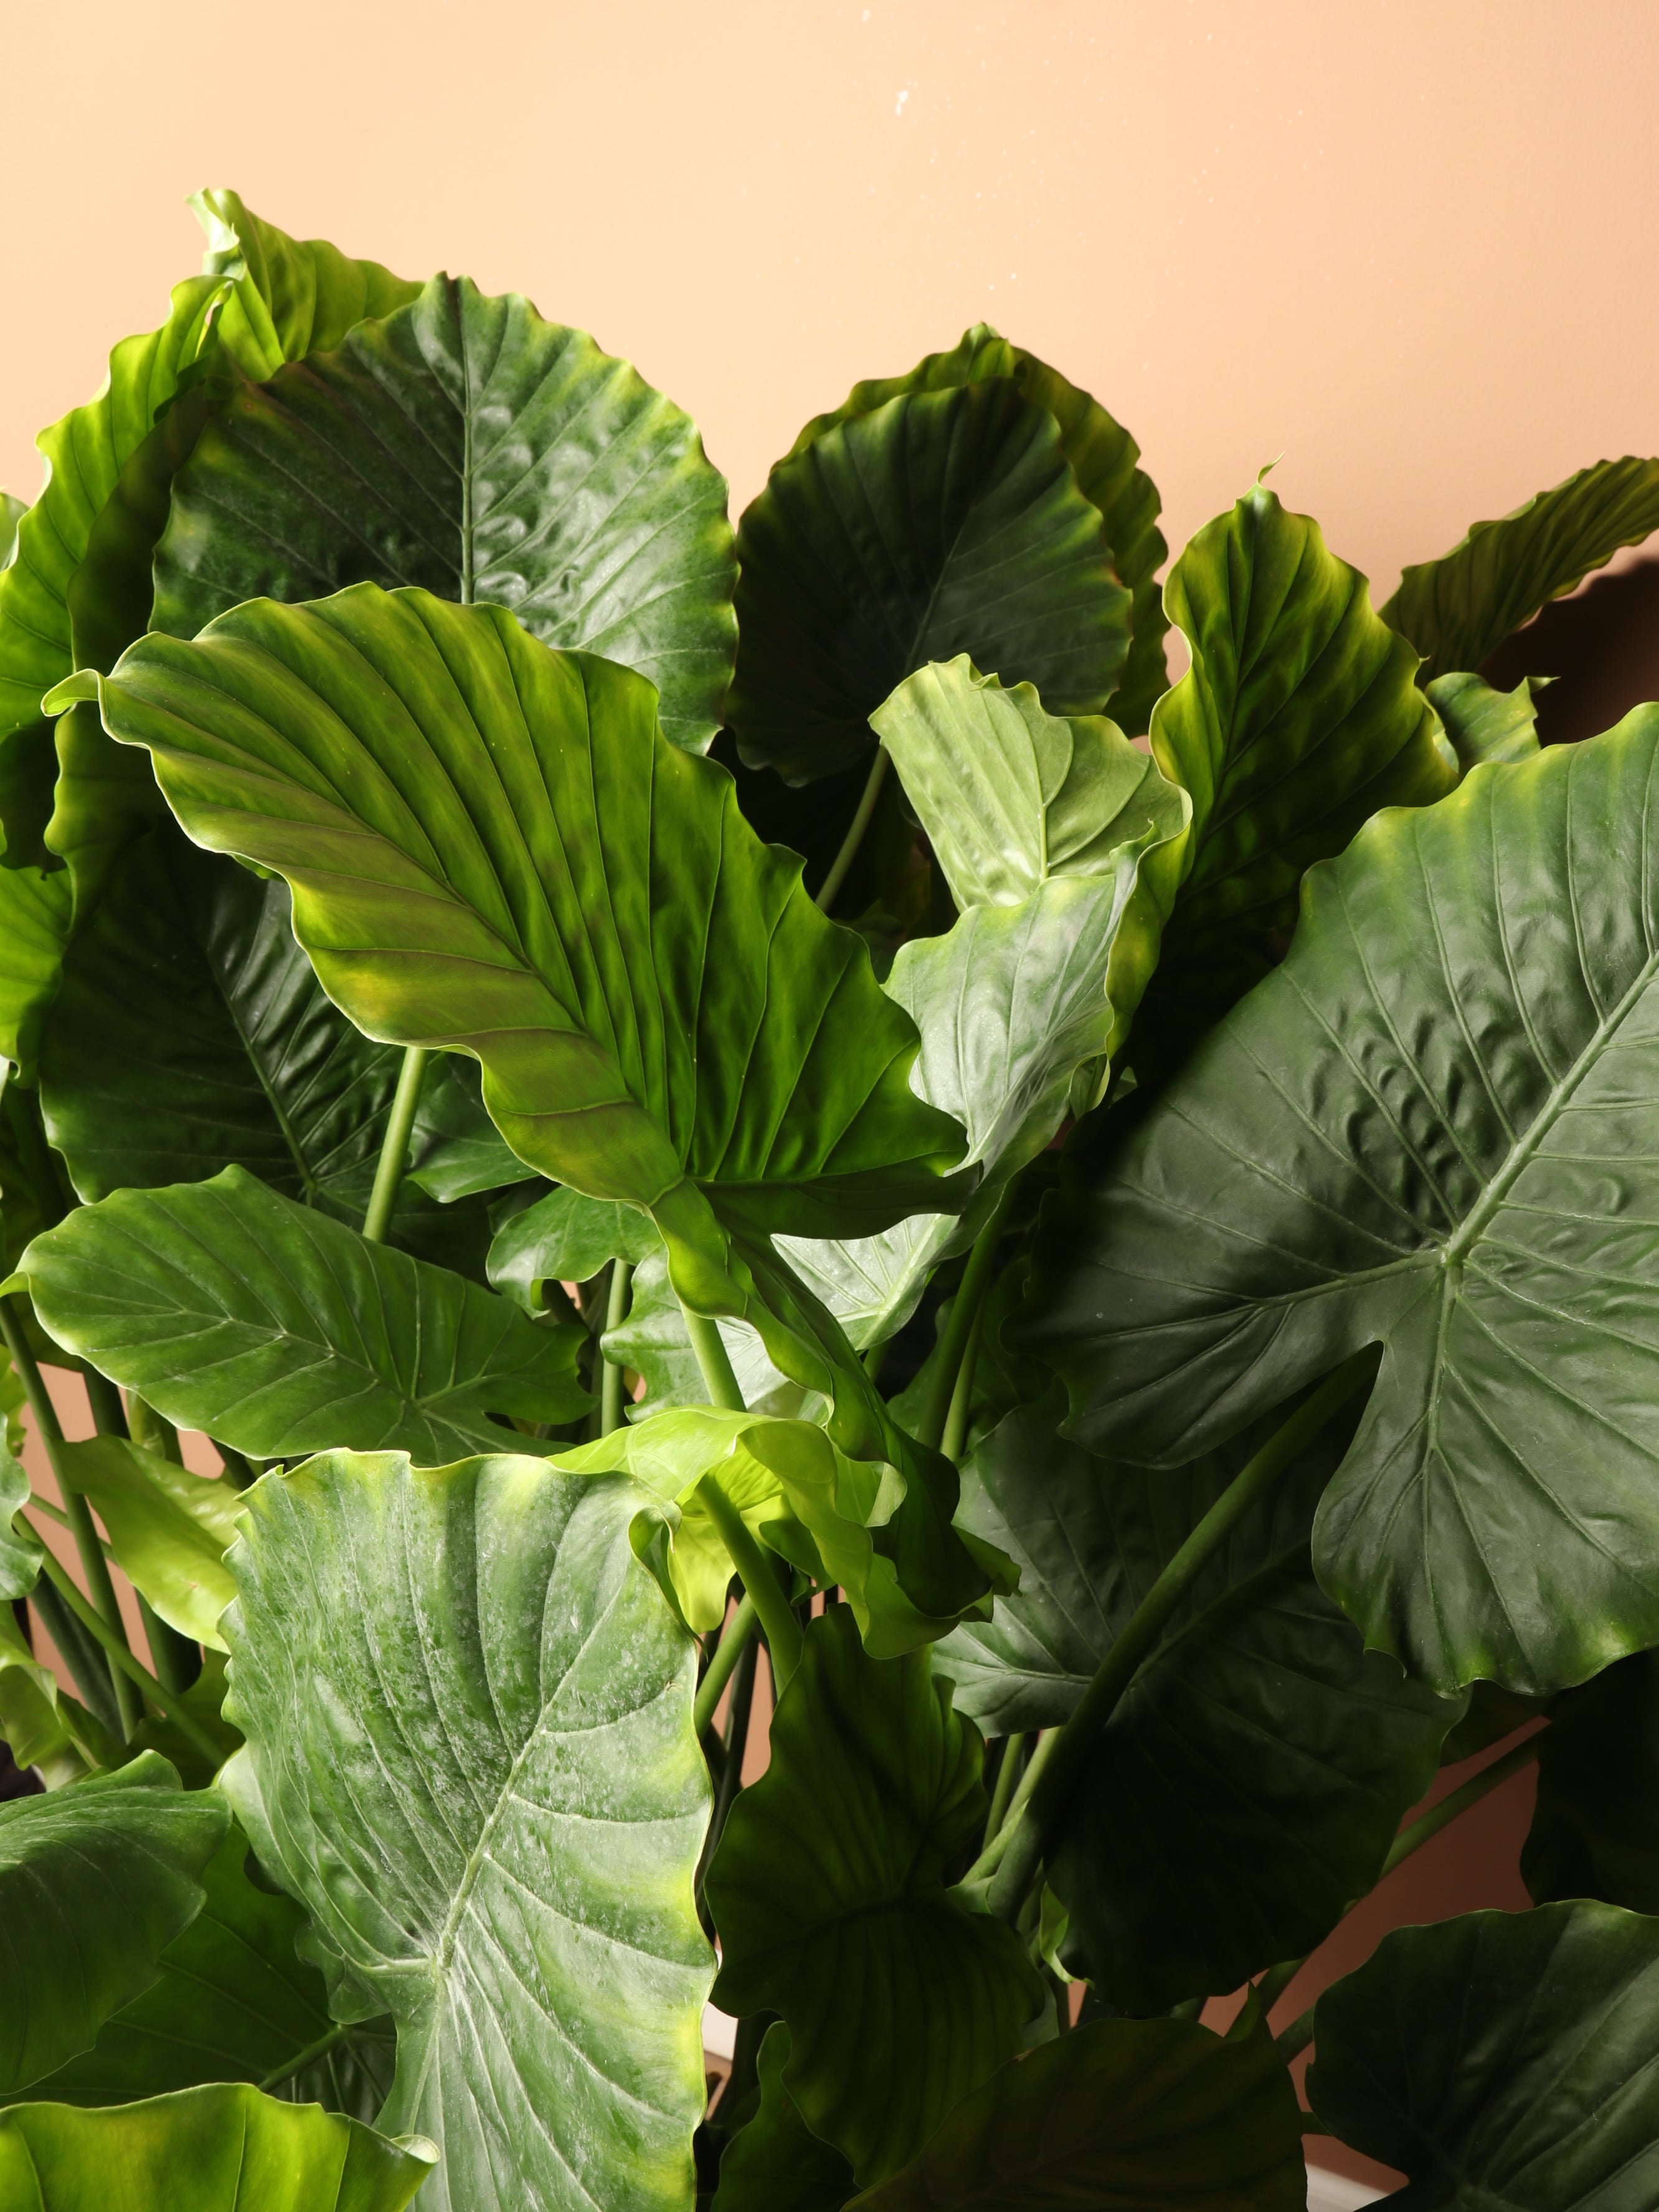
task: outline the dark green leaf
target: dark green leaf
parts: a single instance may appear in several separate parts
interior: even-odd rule
[[[175,1771],[153,1753],[145,1753],[113,1775],[93,1777],[66,1790],[0,1804],[0,1938],[7,1956],[0,1983],[0,2094],[25,2088],[92,2044],[104,2020],[155,1981],[161,1952],[197,1914],[203,1902],[202,1871],[224,1836],[228,1813],[221,1798],[181,1792]]]
[[[1537,2212],[1648,2212],[1659,2190],[1659,2078],[1652,2061],[1659,2021],[1659,1922],[1590,1902],[1548,1906],[1523,1915],[1487,1911],[1388,1935],[1367,1964],[1324,1992],[1316,2012],[1316,2057],[1306,2084],[1319,2123],[1353,2148],[1407,2172],[1413,2186],[1390,2201],[1413,2212],[1461,2212],[1476,2207]]]
[[[1224,2040],[1194,2022],[1105,2019],[1067,2033],[1013,2061],[953,2112],[915,2163],[854,2202],[861,2212],[1304,2212],[1307,2191],[1299,2112],[1288,2073],[1264,2031]]]
[[[490,1413],[560,1423],[592,1402],[574,1378],[580,1329],[533,1323],[507,1302],[452,1273],[364,1239],[324,1215],[281,1197],[234,1167],[204,1183],[118,1192],[33,1241],[21,1263],[37,1311],[50,1334],[179,1425],[201,1429],[252,1457],[285,1456],[333,1446],[407,1449],[440,1464],[501,1439]]]
[[[1532,758],[1540,750],[1534,695],[1540,680],[1524,677],[1510,693],[1498,693],[1475,674],[1458,671],[1431,681],[1425,688],[1426,696],[1437,713],[1462,769],[1465,771],[1486,761],[1510,763]]]
[[[1552,599],[1571,590],[1622,546],[1640,543],[1659,526],[1659,459],[1630,457],[1592,465],[1498,520],[1475,523],[1460,543],[1440,559],[1407,568],[1397,592],[1382,610],[1382,618],[1408,638],[1424,657],[1424,681],[1455,671],[1475,670],[1500,643]]]
[[[35,867],[0,866],[0,1061],[11,1060],[26,1080],[33,1082],[41,1024],[58,985],[61,963],[70,929],[71,901],[67,872],[46,872]]]
[[[522,297],[483,298],[469,280],[434,276],[417,300],[381,319],[360,322],[340,343],[243,389],[205,432],[174,483],[171,517],[155,552],[155,629],[188,638],[231,605],[250,599],[314,599],[356,581],[419,586],[447,599],[501,602],[545,643],[583,647],[640,671],[659,688],[663,730],[676,743],[702,751],[718,727],[735,643],[732,544],[724,479],[708,465],[690,419],[583,333],[544,322]]]
[[[1636,1653],[1551,1702],[1550,1725],[1539,1738],[1536,1808],[1520,1863],[1528,1890],[1539,1905],[1577,1897],[1595,1899],[1642,1913],[1659,1912],[1659,1652]]]
[[[416,1109],[405,1178],[447,1206],[474,1194],[501,1193],[505,1188],[527,1183],[525,1165],[506,1144],[481,1102],[477,1063],[461,1054],[440,1054],[430,1061]]]
[[[1480,769],[1436,808],[1379,817],[1346,857],[1312,875],[1290,959],[1224,1021],[1133,1135],[1069,1187],[1041,1231],[1024,1335],[1068,1382],[1073,1434],[1146,1464],[1181,1465],[1370,1342],[1385,1343],[1380,1376],[1353,1445],[1322,1505],[1314,1542],[1320,1577],[1376,1648],[1443,1691],[1484,1676],[1528,1695],[1562,1689],[1659,1640],[1659,1495],[1652,1439],[1633,1412],[1659,1390],[1659,1311],[1653,1237],[1659,886],[1654,879],[1659,708],[1640,708],[1613,732],[1510,767]]]
[[[431,1474],[396,1455],[325,1455],[255,1487],[232,1562],[241,1595],[224,1621],[235,1674],[232,1711],[249,1739],[223,1781],[262,1862],[307,1909],[333,1972],[332,2009],[359,2019],[391,2009],[398,2024],[398,2070],[382,2125],[416,2129],[442,2144],[446,2165],[428,2186],[432,2212],[546,2212],[578,2203],[679,2212],[692,2193],[691,2132],[704,2102],[699,2028],[713,1964],[693,1906],[693,1878],[708,1816],[708,1778],[691,1723],[696,1650],[629,1547],[629,1523],[650,1495],[629,1482],[572,1476],[524,1457],[477,1458]]]
[[[648,1215],[632,1206],[611,1200],[587,1199],[576,1191],[560,1187],[512,1218],[495,1235],[488,1259],[491,1283],[532,1314],[543,1310],[542,1285],[546,1281],[581,1283],[596,1275],[614,1257],[636,1265],[660,1249],[661,1241]]]
[[[791,2050],[790,2032],[781,2021],[774,2023],[763,2040],[757,2063],[761,2100],[758,2110],[731,2142],[722,2159],[714,2212],[838,2212],[855,2190],[851,2166],[839,2151],[811,2133],[782,2084]]]
[[[25,2103],[0,2114],[0,2202],[21,2212],[109,2212],[112,2184],[118,2181],[120,2212],[402,2212],[432,2171],[430,2144],[393,2142],[354,2119],[264,2097],[246,2084],[206,2086],[131,2105],[92,2111],[63,2104]]]
[[[973,1846],[986,1814],[978,1733],[951,1713],[949,1688],[933,1682],[927,1652],[880,1662],[865,1656],[849,1609],[836,1607],[810,1625],[803,1657],[775,1711],[768,1771],[736,1801],[708,1876],[707,1893],[720,1935],[723,1961],[714,2001],[737,2016],[774,2008],[789,2026],[793,2050],[783,2083],[812,2131],[845,2152],[865,2185],[896,2170],[918,2152],[947,2111],[1017,2049],[1023,2027],[1042,2007],[1042,1988],[1011,1929],[964,1910],[945,1891],[945,1876]]]
[[[211,1646],[204,1651],[199,1674],[175,1702],[194,1723],[194,1735],[185,1735],[174,1712],[161,1719],[148,1715],[131,1733],[130,1748],[155,1750],[179,1771],[187,1790],[206,1790],[213,1784],[225,1762],[243,1745],[241,1731],[223,1717],[222,1707],[227,1691],[227,1662],[222,1650]],[[198,1739],[204,1736],[214,1749],[211,1758],[204,1749]]]
[[[745,762],[775,766],[790,782],[808,781],[870,757],[869,714],[914,669],[962,653],[1007,682],[1033,682],[1053,713],[1097,714],[1112,692],[1127,652],[1130,595],[1114,577],[1098,511],[1079,489],[1055,416],[1000,379],[944,391],[908,391],[870,413],[848,416],[773,469],[766,489],[744,514],[738,535],[739,653],[726,713]]]

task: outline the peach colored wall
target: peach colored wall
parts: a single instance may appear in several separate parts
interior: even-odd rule
[[[1379,582],[1587,459],[1659,442],[1659,304],[1650,158],[1659,16],[1646,0],[290,0],[276,11],[94,0],[0,0],[8,218],[0,229],[0,483],[33,495],[33,432],[93,390],[112,339],[152,325],[199,249],[181,198],[203,182],[230,182],[273,219],[419,275],[447,265],[591,330],[692,410],[741,503],[804,420],[861,375],[899,369],[984,315],[1094,389],[1139,437],[1180,540],[1283,451],[1276,486]]]

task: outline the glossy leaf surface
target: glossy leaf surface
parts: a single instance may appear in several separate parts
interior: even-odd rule
[[[1114,577],[1098,512],[1079,489],[1055,418],[1005,379],[936,391],[908,391],[870,413],[848,416],[774,468],[765,489],[744,514],[738,534],[739,652],[726,714],[747,763],[773,765],[790,783],[809,781],[869,757],[869,714],[915,668],[966,652],[978,667],[1036,684],[1053,712],[1098,713],[1113,690],[1128,647],[1129,594]]]
[[[1522,1873],[1537,1904],[1589,1897],[1645,1914],[1659,1913],[1659,1655],[1647,1650],[1632,1656],[1551,1701],[1548,1726],[1539,1737],[1537,1796],[1533,1821],[1521,1856]]]
[[[155,553],[155,628],[185,638],[244,599],[317,599],[353,582],[420,586],[449,599],[500,602],[549,645],[580,647],[637,670],[659,687],[663,730],[676,743],[702,751],[718,726],[736,638],[731,600],[735,574],[723,478],[708,465],[690,419],[581,332],[545,322],[522,297],[484,298],[469,280],[434,276],[416,301],[383,319],[359,322],[332,352],[313,352],[257,386],[245,386],[205,432],[174,483],[171,516]]]
[[[189,1639],[224,1649],[216,1625],[234,1588],[222,1557],[232,1540],[243,1497],[228,1481],[199,1477],[161,1455],[116,1436],[98,1436],[62,1447],[70,1484],[89,1499],[109,1536],[117,1562],[160,1617]]]
[[[578,1329],[536,1325],[507,1302],[458,1276],[377,1244],[230,1167],[205,1183],[119,1191],[33,1242],[21,1266],[42,1323],[54,1337],[181,1426],[199,1428],[253,1457],[288,1456],[348,1441],[350,1449],[402,1448],[441,1461],[500,1439],[491,1413],[559,1423],[591,1403],[574,1376]]]
[[[1413,2186],[1395,2201],[1428,2212],[1489,2204],[1525,2212],[1645,2212],[1659,2184],[1659,2087],[1651,2061],[1659,1995],[1659,1923],[1590,1901],[1515,1914],[1486,1911],[1387,1936],[1366,1965],[1326,1990],[1316,2011],[1316,2057],[1306,2084],[1318,2120],[1350,2145],[1407,2172]]]
[[[1454,671],[1476,670],[1496,647],[1550,600],[1571,590],[1622,546],[1638,544],[1659,526],[1659,459],[1628,457],[1591,465],[1498,520],[1475,523],[1457,546],[1437,560],[1407,567],[1399,588],[1382,611],[1383,618],[1408,638],[1424,656],[1424,683]]]
[[[477,1458],[436,1472],[414,1471],[403,1456],[325,1454],[256,1488],[231,1562],[242,1595],[225,1620],[235,1680],[231,1711],[249,1737],[224,1783],[263,1862],[308,1911],[334,1966],[333,2009],[362,2018],[390,2008],[398,2025],[398,2072],[382,2125],[431,2136],[445,2154],[429,2201],[475,2212],[621,2203],[678,2211],[691,2195],[690,2132],[704,2103],[699,2030],[713,1964],[693,1906],[692,1882],[708,1813],[708,1781],[691,1724],[696,1650],[629,1546],[628,1525],[647,1496],[630,1483],[576,1479],[523,1457]]]
[[[228,1815],[222,1799],[180,1791],[177,1773],[156,1754],[146,1752],[114,1774],[95,1776],[65,1790],[0,1803],[0,1937],[8,1957],[0,1981],[0,2094],[24,2089],[92,2044],[104,2020],[153,1982],[161,1951],[198,1913],[203,1901],[202,1871],[224,1836]]]
[[[812,2131],[845,2152],[864,2185],[896,2170],[921,2148],[946,2112],[1012,2054],[1043,1994],[1017,1939],[1004,1923],[965,1911],[945,1892],[945,1875],[973,1844],[985,1817],[979,1735],[951,1712],[948,1689],[933,1680],[927,1653],[880,1663],[865,1657],[849,1609],[836,1607],[810,1625],[799,1667],[777,1704],[768,1771],[736,1800],[707,1881],[724,1960],[714,2001],[736,2015],[775,2008],[790,2027],[793,2051],[783,2083]]]
[[[1456,671],[1426,684],[1424,692],[1440,717],[1447,738],[1464,772],[1486,762],[1510,763],[1533,758],[1540,750],[1534,701],[1536,680],[1526,677],[1509,693],[1498,693],[1477,675]]]
[[[950,2116],[914,2163],[854,2202],[866,2212],[1304,2212],[1308,2186],[1301,2146],[1301,2118],[1288,2074],[1265,2033],[1225,2040],[1193,2021],[1107,2019],[1078,2028],[1011,2063]]]
[[[514,1216],[495,1236],[487,1261],[491,1284],[534,1314],[543,1310],[542,1286],[545,1281],[585,1283],[615,1257],[636,1265],[660,1249],[661,1241],[648,1215],[616,1201],[589,1199],[561,1187]]]
[[[838,2212],[855,2191],[851,2166],[839,2151],[810,2132],[782,2082],[791,2051],[790,2032],[781,2021],[768,2028],[757,2057],[760,2107],[728,2146],[722,2159],[713,2212]]]
[[[138,2103],[92,2111],[61,2104],[27,2103],[0,2114],[0,2204],[20,2212],[100,2212],[117,2203],[124,2212],[239,2212],[256,2203],[261,2212],[402,2212],[431,2172],[431,2145],[395,2143],[355,2120],[268,2098],[246,2085],[214,2085]]]
[[[1433,810],[1390,813],[1368,826],[1348,856],[1313,875],[1291,957],[1216,1032],[1126,1144],[1069,1188],[1040,1236],[1024,1336],[1067,1380],[1078,1437],[1149,1464],[1180,1465],[1370,1341],[1385,1343],[1381,1374],[1353,1445],[1322,1505],[1314,1544],[1320,1577],[1376,1647],[1444,1691],[1482,1676],[1530,1695],[1565,1687],[1659,1638],[1659,1529],[1651,1427],[1638,1412],[1659,1384],[1659,1316],[1652,1277],[1654,1036],[1659,1033],[1659,896],[1652,856],[1659,711],[1644,707],[1605,736],[1513,766],[1481,769]]]

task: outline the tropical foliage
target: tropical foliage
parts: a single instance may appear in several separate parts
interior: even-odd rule
[[[585,334],[443,276],[423,284],[283,232],[213,191],[206,267],[41,444],[51,470],[0,570],[0,2208],[543,2212],[1142,2207],[1288,2212],[1304,2202],[1304,2130],[1328,2130],[1407,2173],[1407,2202],[1644,2212],[1659,2185],[1659,706],[1577,747],[1540,747],[1530,685],[1497,694],[1480,664],[1545,602],[1659,526],[1659,459],[1599,463],[1414,568],[1387,605],[1261,482],[1168,557],[1135,441],[1081,388],[986,327],[812,420],[738,524],[690,419]],[[1523,1862],[1537,1907],[1401,1932],[1277,2038],[1269,2018],[1310,1951],[1429,1832],[1535,1758],[1540,1808]],[[705,2056],[710,1998],[737,2026],[730,2065]],[[1413,1825],[1443,1764],[1486,1762]],[[32,1426],[53,1480],[33,1496],[18,1453]],[[1224,2034],[1204,2002],[1247,1992]]]

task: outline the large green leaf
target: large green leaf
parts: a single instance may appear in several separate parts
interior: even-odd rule
[[[720,2161],[719,2185],[712,2212],[838,2212],[855,2191],[851,2166],[837,2149],[811,2133],[791,2100],[782,2081],[791,2051],[790,2033],[786,2024],[777,2021],[767,2031],[757,2058],[761,2105],[728,2146]]]
[[[398,313],[356,325],[340,345],[243,388],[204,434],[174,483],[171,516],[156,550],[155,628],[188,638],[231,605],[257,597],[314,599],[355,581],[421,586],[450,599],[501,602],[547,644],[580,647],[638,670],[659,688],[664,732],[691,750],[704,750],[718,727],[735,647],[734,564],[725,481],[708,463],[690,417],[581,332],[545,322],[522,297],[483,298],[469,280],[439,276]]]
[[[810,1625],[802,1660],[775,1708],[768,1771],[736,1801],[708,1875],[707,1892],[723,1947],[714,2002],[738,2016],[775,2008],[791,2029],[792,2053],[783,2084],[812,2131],[843,2151],[866,2186],[914,2157],[951,2106],[1012,2054],[1042,1999],[1042,1985],[1006,1924],[965,1911],[945,1891],[945,1876],[972,1847],[986,1814],[978,1733],[951,1713],[949,1688],[933,1680],[927,1652],[882,1662],[865,1656],[849,1610],[837,1606]]]
[[[1306,2084],[1319,2123],[1352,2147],[1407,2172],[1413,2186],[1392,2201],[1417,2212],[1460,2212],[1476,2206],[1536,2212],[1647,2212],[1659,2190],[1659,2077],[1652,2063],[1659,2015],[1659,1923],[1591,1901],[1516,1914],[1486,1911],[1387,1936],[1367,1964],[1324,1992],[1316,2011],[1316,2058]]]
[[[1091,396],[1073,386],[1057,371],[981,322],[968,330],[954,349],[927,356],[908,375],[859,382],[841,408],[816,417],[805,427],[790,451],[793,459],[823,433],[855,416],[869,414],[906,392],[945,390],[995,379],[1011,379],[1025,398],[1051,412],[1060,425],[1063,450],[1084,495],[1099,511],[1115,574],[1133,592],[1132,644],[1110,706],[1114,715],[1134,734],[1146,731],[1153,703],[1168,683],[1163,641],[1168,628],[1154,574],[1169,550],[1157,523],[1160,502],[1155,485],[1139,466],[1139,449],[1135,441]]]
[[[1288,2073],[1264,2030],[1224,2040],[1194,2022],[1159,2020],[1102,2020],[1059,2038],[1005,2066],[983,2088],[957,2107],[921,2155],[901,2172],[854,2201],[860,2212],[1304,2212],[1307,2190],[1299,2111]]]
[[[1097,713],[1112,692],[1127,653],[1130,595],[1114,577],[1098,511],[1079,489],[1057,419],[1006,378],[940,391],[908,390],[870,413],[848,416],[774,468],[766,488],[744,514],[738,534],[739,649],[726,714],[746,763],[775,766],[788,782],[808,782],[870,756],[868,717],[899,682],[921,665],[963,653],[1009,681],[1032,681],[1055,712]]]
[[[201,1875],[206,1899],[198,1915],[159,1954],[156,1978],[147,1990],[105,2020],[94,2045],[33,2087],[31,2097],[82,2106],[118,2105],[216,2081],[270,2082],[271,2094],[293,2104],[313,2103],[372,2123],[391,2085],[393,2056],[390,2023],[383,2019],[341,2027],[330,2018],[323,1975],[295,1953],[307,1919],[290,1898],[257,1886],[246,1873],[247,1840],[234,1825]],[[296,2068],[294,2063],[333,2033],[338,2039]]]
[[[43,1325],[59,1341],[181,1426],[199,1428],[253,1457],[286,1456],[331,1446],[405,1449],[441,1462],[501,1440],[490,1413],[559,1423],[592,1403],[574,1376],[580,1328],[535,1324],[506,1301],[454,1274],[362,1238],[340,1224],[281,1196],[234,1166],[204,1183],[118,1191],[33,1242],[19,1266]]]
[[[234,1164],[276,1189],[356,1226],[366,1211],[403,1057],[396,1048],[367,1040],[326,998],[290,927],[289,889],[280,878],[262,881],[233,860],[198,851],[167,822],[140,838],[115,864],[101,901],[71,945],[43,1041],[40,1085],[46,1128],[85,1201],[118,1189],[206,1179]],[[479,1275],[489,1232],[487,1210],[478,1201],[442,1207],[405,1184],[392,1218],[392,1241],[463,1273]]]
[[[862,942],[819,915],[799,885],[799,863],[757,842],[737,812],[730,778],[662,738],[650,685],[613,664],[541,647],[503,609],[453,606],[414,589],[389,595],[367,583],[305,609],[259,602],[222,617],[195,643],[147,638],[100,687],[106,726],[125,741],[150,746],[163,792],[194,839],[280,871],[295,888],[295,928],[330,994],[370,1036],[464,1048],[480,1059],[490,1115],[528,1164],[586,1194],[652,1209],[706,1311],[726,1297],[726,1243],[702,1194],[717,1199],[726,1218],[815,1233],[874,1231],[940,1192],[961,1134],[908,1089],[915,1030],[876,986]]]
[[[125,2212],[402,2212],[432,2171],[430,2143],[393,2142],[355,2119],[277,2101],[244,2084],[202,2087],[134,2104],[90,2111],[61,2104],[23,2103],[0,2115],[0,2204],[6,2212],[105,2212],[115,2203]]]
[[[188,1638],[224,1650],[216,1624],[235,1589],[222,1558],[233,1539],[242,1494],[226,1480],[204,1479],[167,1458],[118,1436],[98,1436],[62,1447],[62,1462],[70,1486],[88,1498],[104,1525],[118,1564],[160,1617]]]
[[[1319,1577],[1377,1647],[1443,1690],[1483,1676],[1528,1694],[1553,1692],[1659,1640],[1659,1500],[1653,1443],[1638,1409],[1659,1386],[1659,1316],[1652,1243],[1655,1035],[1659,1035],[1659,884],[1654,880],[1659,709],[1644,707],[1604,736],[1517,764],[1479,769],[1439,806],[1379,817],[1344,859],[1314,873],[1290,959],[1229,1017],[1127,1141],[1072,1184],[1039,1234],[1031,1307],[1017,1331],[1063,1373],[1079,1437],[1147,1464],[1180,1465],[1369,1342],[1385,1344],[1378,1385],[1315,1528]]]
[[[1279,959],[1297,920],[1298,884],[1310,864],[1341,851],[1360,823],[1381,808],[1429,803],[1454,784],[1457,770],[1441,747],[1437,719],[1414,686],[1415,654],[1370,608],[1365,579],[1329,553],[1316,522],[1285,511],[1272,492],[1259,487],[1196,533],[1171,569],[1164,602],[1192,651],[1189,671],[1159,702],[1152,723],[1152,751],[1164,774],[1191,793],[1194,817],[1145,1014],[1165,1055],[1177,1053]]]
[[[71,913],[70,885],[65,871],[49,872],[30,866],[0,866],[0,1060],[15,1062],[24,1079],[33,1083],[42,1020],[57,989]]]
[[[1124,1698],[1079,1782],[1050,1859],[1049,1882],[1071,1914],[1067,1962],[1087,1972],[1109,2002],[1138,2014],[1237,1986],[1265,1966],[1311,1949],[1376,1881],[1402,1816],[1432,1782],[1443,1736],[1461,1710],[1402,1677],[1393,1660],[1364,1651],[1358,1634],[1314,1580],[1307,1546],[1313,1512],[1344,1441],[1321,1439],[1212,1561]],[[965,1475],[962,1523],[1012,1554],[1022,1569],[1019,1592],[998,1601],[993,1624],[959,1628],[938,1656],[938,1668],[955,1679],[961,1708],[988,1728],[1030,1729],[1061,1724],[1157,1577],[1262,1440],[1255,1431],[1174,1474],[1109,1464],[1055,1435],[1060,1395],[1008,1416],[977,1449]]]
[[[1589,573],[1604,565],[1620,547],[1639,543],[1659,527],[1659,459],[1628,456],[1591,465],[1498,520],[1475,523],[1455,547],[1440,559],[1406,568],[1399,588],[1382,610],[1382,618],[1408,638],[1425,659],[1425,681],[1456,671],[1474,671],[1501,642],[1552,599],[1574,588]]]
[[[92,2044],[104,2020],[155,1981],[160,1953],[198,1913],[203,1902],[202,1871],[225,1834],[228,1814],[222,1799],[181,1792],[176,1771],[155,1753],[144,1753],[115,1774],[92,1778],[64,1790],[0,1804],[0,1944],[6,1956],[0,1983],[0,2094],[27,2087]]]
[[[1549,1724],[1538,1741],[1537,1803],[1520,1863],[1529,1892],[1537,1904],[1589,1897],[1645,1914],[1659,1911],[1659,1653],[1646,1650],[1623,1660],[1581,1686],[1563,1692],[1550,1703]]]
[[[232,1562],[241,1595],[224,1621],[234,1656],[233,1713],[249,1738],[224,1780],[261,1860],[306,1906],[337,1969],[332,2008],[350,2018],[391,2009],[398,2027],[398,2072],[382,2125],[429,2135],[445,2151],[428,2201],[479,2212],[621,2204],[679,2212],[692,2193],[691,2132],[703,2105],[700,2022],[712,1964],[692,1899],[709,1790],[691,1719],[696,1650],[629,1547],[629,1524],[649,1495],[625,1480],[574,1477],[524,1457],[477,1458],[434,1473],[413,1470],[404,1456],[327,1454],[255,1487]]]

